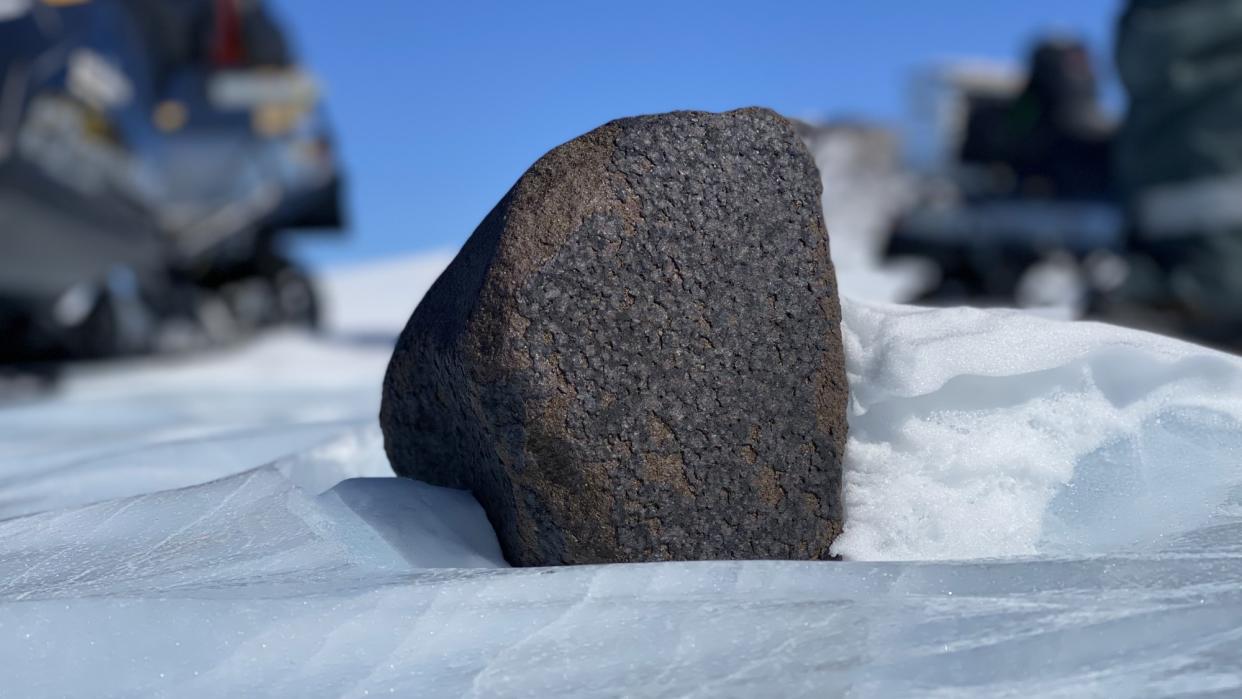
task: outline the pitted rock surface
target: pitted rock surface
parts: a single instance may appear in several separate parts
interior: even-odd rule
[[[399,475],[473,491],[495,527],[506,557],[517,566],[697,559],[824,559],[843,522],[840,491],[847,394],[836,283],[820,208],[820,179],[811,158],[787,121],[769,110],[747,109],[721,114],[682,112],[615,120],[541,157],[487,217],[416,309],[400,338],[386,376],[381,418],[389,460]]]

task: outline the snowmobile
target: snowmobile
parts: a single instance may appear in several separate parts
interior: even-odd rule
[[[887,240],[886,258],[919,257],[936,263],[941,279],[919,302],[1084,307],[1096,287],[1109,285],[1110,264],[1125,247],[1125,218],[1113,187],[1111,152],[1114,124],[1103,115],[1098,101],[1096,81],[1085,46],[1075,40],[1045,40],[1034,48],[1026,75],[960,66],[935,76],[939,137],[948,144],[948,164],[930,175],[921,190],[921,200],[898,217]]]
[[[0,4],[0,363],[111,356],[185,348],[236,338],[274,324],[316,325],[317,302],[308,275],[284,255],[285,231],[337,231],[342,228],[341,181],[333,140],[312,76],[298,66],[277,23],[258,0],[8,0]]]

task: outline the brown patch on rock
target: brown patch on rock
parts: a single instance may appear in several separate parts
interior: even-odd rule
[[[668,454],[646,453],[642,455],[645,472],[644,481],[649,484],[661,484],[666,486],[688,498],[694,498],[694,491],[686,475],[684,461],[680,453]]]
[[[780,484],[778,475],[773,467],[765,465],[756,469],[753,482],[756,491],[761,499],[770,507],[776,507],[785,497],[785,490]]]

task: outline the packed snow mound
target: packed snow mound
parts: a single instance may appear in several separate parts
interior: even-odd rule
[[[324,335],[281,334],[215,354],[71,373],[55,395],[0,408],[0,648],[7,691],[17,695],[335,696],[398,695],[746,696],[903,695],[1177,694],[1242,692],[1242,361],[1192,345],[1108,326],[1055,321],[1007,311],[930,310],[844,300],[844,333],[852,400],[845,474],[847,521],[837,547],[847,562],[678,563],[529,570],[506,569],[486,517],[470,495],[391,477],[376,419],[383,370],[400,327],[447,257],[330,274],[325,284],[339,315]]]
[[[0,600],[55,599],[88,595],[176,594],[184,588],[200,592],[250,584],[306,590],[321,586],[334,590],[347,583],[372,583],[377,574],[427,568],[505,568],[496,539],[480,507],[468,494],[406,480],[386,479],[381,489],[374,478],[347,479],[318,498],[295,485],[274,467],[265,467],[201,485],[114,500],[77,509],[47,513],[0,522]]]
[[[486,568],[507,567],[494,531],[481,507],[468,492],[437,487],[409,479],[379,478],[346,479],[318,498],[324,507],[345,506],[366,525],[366,530],[377,535],[413,569],[432,568]]]
[[[849,558],[874,560],[974,558],[1047,553],[1091,553],[1127,546],[1150,547],[1163,537],[1237,519],[1242,501],[1242,361],[1177,340],[1100,324],[1051,320],[1013,311],[895,307],[852,302],[845,305],[845,341],[852,398],[845,484],[847,523],[834,549]]]

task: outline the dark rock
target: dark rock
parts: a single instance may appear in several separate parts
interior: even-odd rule
[[[538,161],[485,219],[413,313],[388,368],[381,417],[387,453],[397,474],[444,486],[471,489],[489,515],[508,560],[517,566],[692,559],[824,559],[841,526],[841,474],[847,394],[835,277],[820,209],[820,180],[811,158],[787,120],[768,110],[748,109],[721,114],[683,112],[616,120],[553,150]]]

